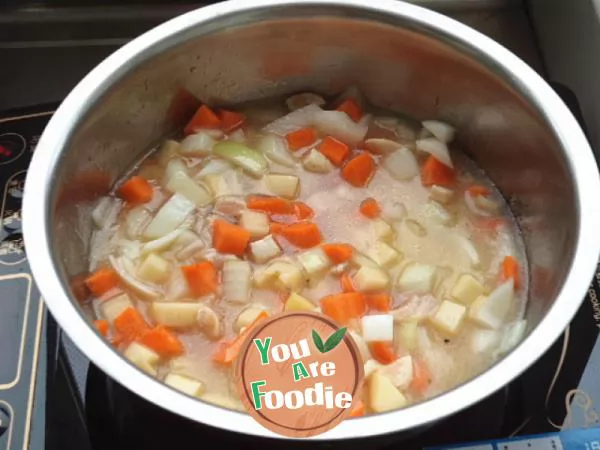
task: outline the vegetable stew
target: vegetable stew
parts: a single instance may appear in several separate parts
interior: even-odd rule
[[[382,412],[404,407],[444,392],[482,372],[520,340],[526,325],[522,318],[527,296],[527,267],[520,237],[507,205],[492,183],[457,145],[460,130],[438,120],[418,121],[372,107],[354,88],[333,100],[313,93],[298,94],[287,99],[252,103],[225,110],[203,104],[180,135],[166,140],[114,187],[114,194],[99,200],[91,216],[95,225],[89,271],[85,276],[86,293],[77,297],[90,312],[98,332],[140,368],[185,393],[225,407],[242,410],[231,379],[232,368],[245,335],[261,320],[281,311],[319,311],[348,328],[364,359],[366,386],[361,403],[351,416]]]

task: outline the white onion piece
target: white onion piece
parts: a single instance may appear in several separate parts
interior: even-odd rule
[[[309,127],[313,125],[314,118],[316,114],[323,111],[320,107],[314,104],[310,104],[305,107],[296,110],[272,122],[264,127],[264,131],[276,134],[280,136],[285,136],[290,133],[306,127]]]
[[[180,154],[187,156],[205,156],[211,153],[212,148],[216,141],[206,133],[201,132],[187,136],[181,142],[178,150]]]
[[[207,175],[211,175],[220,174],[225,172],[233,167],[229,162],[224,160],[220,158],[215,158],[209,160],[200,170],[194,177],[196,179],[200,179]]]
[[[394,178],[401,181],[412,179],[419,174],[419,167],[415,157],[409,149],[403,147],[386,156],[383,160],[382,165],[390,174]]]
[[[121,239],[117,242],[119,253],[127,258],[132,261],[137,260],[141,256],[142,252],[142,247],[140,241],[134,240]]]
[[[189,287],[185,278],[181,270],[174,270],[170,279],[167,286],[166,293],[164,300],[169,301],[175,301],[179,299],[183,298],[189,295]]]
[[[151,218],[151,213],[145,206],[141,205],[131,209],[125,216],[125,233],[129,238],[134,239],[138,238],[142,232],[143,229],[148,222]]]
[[[204,249],[205,245],[203,241],[199,239],[195,241],[190,243],[186,246],[176,253],[176,258],[181,261],[181,260],[185,260],[192,257]]]
[[[224,262],[223,267],[223,293],[227,301],[235,303],[245,303],[249,300],[251,281],[252,269],[250,265],[247,261],[235,260],[229,260]]]
[[[464,200],[466,205],[470,212],[477,216],[491,217],[493,215],[492,214],[478,207],[474,199],[471,194],[467,191],[465,191],[464,196]]]
[[[284,139],[282,137],[274,135],[266,135],[259,139],[256,146],[257,150],[265,154],[265,156],[274,162],[287,167],[294,167],[298,164],[298,160],[291,154]]]
[[[122,257],[118,259],[111,255],[108,258],[110,264],[117,274],[118,274],[122,281],[139,294],[146,297],[152,298],[156,298],[160,296],[160,294],[158,290],[140,281],[126,269],[123,263],[125,261]]]
[[[164,250],[171,246],[174,241],[180,236],[183,231],[182,229],[175,229],[173,231],[158,239],[153,240],[146,243],[142,246],[141,251],[142,254],[147,254],[147,253],[163,251]]]
[[[457,238],[461,246],[470,259],[472,267],[475,268],[479,268],[481,263],[479,252],[477,250],[471,240],[463,236],[458,236]]]
[[[455,135],[455,129],[450,125],[440,121],[432,120],[427,120],[422,122],[423,127],[429,131],[435,138],[442,142],[447,144],[453,140]]]
[[[243,130],[244,129],[238,129],[233,132],[229,134],[228,139],[229,140],[241,143],[245,143],[246,139],[246,136]]]
[[[420,151],[425,152],[433,156],[442,163],[448,167],[453,168],[453,163],[452,163],[447,145],[435,138],[424,138],[416,141],[416,148]]]
[[[97,205],[92,212],[92,219],[97,228],[102,229],[109,225],[115,220],[117,215],[119,211],[119,202],[114,198],[106,196],[100,199]]]
[[[368,129],[368,117],[366,121],[362,119],[358,123],[354,122],[346,113],[339,111],[325,111],[320,109],[314,113],[312,123],[315,128],[322,133],[333,137],[353,147],[363,140],[367,133]]]
[[[169,233],[180,226],[197,206],[182,195],[176,193],[164,204],[146,228],[143,235],[147,238],[159,238]]]

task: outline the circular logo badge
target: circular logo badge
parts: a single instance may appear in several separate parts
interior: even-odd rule
[[[350,414],[354,402],[360,401],[363,379],[363,367],[358,349],[345,328],[340,328],[327,317],[311,312],[282,313],[259,323],[248,335],[236,363],[235,372],[239,394],[251,416],[270,431],[291,437],[308,437],[320,434],[336,426]]]

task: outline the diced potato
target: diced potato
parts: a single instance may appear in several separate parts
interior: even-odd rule
[[[130,298],[127,294],[121,294],[117,296],[109,299],[102,302],[100,308],[103,315],[105,319],[111,323],[121,314],[124,310],[133,305]]]
[[[368,252],[367,256],[368,256],[380,266],[384,268],[387,268],[397,263],[401,256],[399,252],[395,249],[389,245],[382,241],[376,241],[372,249]]]
[[[233,326],[234,330],[239,333],[245,328],[253,322],[265,309],[265,308],[259,305],[252,305],[242,310],[236,319]]]
[[[387,222],[380,218],[372,220],[372,224],[376,237],[383,239],[389,238],[393,236],[393,230],[391,226]]]
[[[407,405],[408,402],[405,396],[394,386],[389,378],[377,371],[372,374],[369,380],[369,387],[368,398],[370,408],[375,412],[384,412],[401,408]]]
[[[276,195],[291,199],[293,199],[297,197],[300,191],[300,181],[297,176],[285,174],[268,174],[263,177],[266,185],[270,192]]]
[[[302,160],[303,168],[307,171],[317,173],[329,173],[335,168],[328,158],[316,149],[311,149],[307,154]]]
[[[210,307],[206,305],[201,303],[198,310],[197,317],[197,322],[199,327],[210,339],[215,340],[221,337],[223,330],[219,317],[215,311]]]
[[[270,231],[270,227],[269,218],[267,214],[261,212],[250,210],[245,210],[241,212],[240,221],[240,225],[248,231],[249,231],[253,239],[260,238],[266,236]]]
[[[368,359],[364,364],[364,378],[367,379],[372,375],[379,369],[383,367],[383,365],[373,359]]]
[[[437,311],[433,315],[430,319],[431,322],[434,327],[443,334],[453,336],[457,334],[462,325],[468,309],[463,305],[446,300],[441,303],[441,304]]]
[[[379,372],[389,379],[395,387],[401,390],[408,388],[413,378],[413,361],[411,355],[406,355],[389,364],[384,366],[379,369]]]
[[[204,385],[201,381],[190,378],[190,377],[175,373],[168,373],[165,377],[164,382],[165,384],[186,394],[192,396],[197,396],[201,395],[204,391]]]
[[[469,312],[469,318],[481,326],[491,329],[498,329],[504,322],[512,306],[514,293],[514,284],[512,278],[499,286],[488,296],[482,295],[475,300],[470,307]]]
[[[174,193],[179,193],[197,206],[202,207],[212,202],[212,195],[207,188],[199,184],[190,177],[184,171],[178,171],[170,177],[167,182],[166,189]]]
[[[187,327],[194,326],[197,322],[197,317],[200,306],[200,303],[190,302],[153,302],[151,306],[151,313],[154,319],[158,323],[170,327]]]
[[[381,314],[377,315],[366,315],[361,318],[361,324],[362,336],[365,342],[388,341],[393,341],[394,335],[394,319],[392,315],[388,314]]]
[[[143,280],[158,284],[162,283],[169,277],[170,267],[169,262],[160,256],[154,253],[150,253],[144,260],[137,271],[137,276]]]
[[[462,274],[450,292],[450,296],[454,299],[466,305],[471,305],[479,296],[484,295],[485,289],[481,283],[470,274]]]
[[[418,339],[418,328],[419,324],[418,320],[414,319],[410,319],[400,323],[395,326],[395,337],[397,336],[399,343],[399,347],[407,351],[412,351],[417,347]]]
[[[396,286],[403,292],[422,293],[432,292],[435,286],[437,279],[437,267],[430,265],[418,263],[412,263],[405,268],[399,278]]]
[[[429,195],[430,199],[438,202],[443,204],[447,204],[451,200],[453,196],[453,191],[443,186],[433,185],[430,190]]]
[[[253,260],[257,263],[262,264],[280,255],[282,251],[279,245],[272,235],[267,235],[267,236],[259,240],[250,243],[250,251],[252,255]]]
[[[131,342],[124,352],[124,356],[139,368],[156,377],[158,369],[158,364],[160,357],[157,353],[143,345],[136,342]]]
[[[384,271],[368,267],[361,267],[355,275],[353,281],[358,291],[373,291],[386,289],[389,284],[389,276]]]
[[[331,263],[329,259],[321,248],[317,248],[304,252],[298,255],[298,259],[300,263],[308,275],[310,276],[321,273],[331,267]]]
[[[294,292],[292,292],[286,301],[284,307],[284,311],[310,311],[314,310],[315,306],[311,301],[300,295]]]

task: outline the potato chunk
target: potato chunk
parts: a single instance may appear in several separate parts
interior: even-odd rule
[[[430,319],[432,325],[436,328],[443,334],[454,336],[459,331],[465,317],[467,311],[466,306],[446,300],[444,300],[438,309]]]
[[[466,305],[470,305],[480,296],[485,293],[485,289],[479,281],[469,274],[463,274],[457,281],[450,293],[452,298]]]
[[[198,311],[200,307],[200,303],[188,302],[153,302],[151,306],[152,315],[157,323],[170,327],[188,327],[196,324]]]
[[[139,368],[156,377],[157,371],[157,367],[160,357],[157,353],[143,345],[133,341],[124,352],[124,356]]]
[[[288,297],[285,303],[284,307],[284,311],[310,311],[314,310],[316,306],[311,301],[300,295],[294,292]]]
[[[358,291],[373,291],[386,289],[389,284],[389,276],[384,271],[377,269],[364,266],[360,268],[354,277],[354,282]]]
[[[171,387],[191,396],[197,396],[201,395],[204,391],[204,384],[200,381],[180,374],[174,373],[169,373],[165,376],[164,383]]]
[[[109,299],[101,303],[101,311],[105,319],[112,323],[125,309],[133,305],[130,298],[127,294],[122,294],[115,297]]]
[[[375,412],[384,412],[401,408],[407,405],[408,401],[401,391],[395,387],[390,379],[376,370],[371,376],[369,380],[369,391],[368,395],[370,408]]]
[[[138,277],[148,282],[159,284],[165,281],[169,276],[169,263],[163,258],[155,253],[151,253],[144,259],[137,272]]]
[[[256,211],[249,210],[245,210],[241,212],[240,221],[240,226],[246,229],[250,233],[252,238],[261,238],[265,236],[270,233],[269,219],[268,215],[264,213]]]

